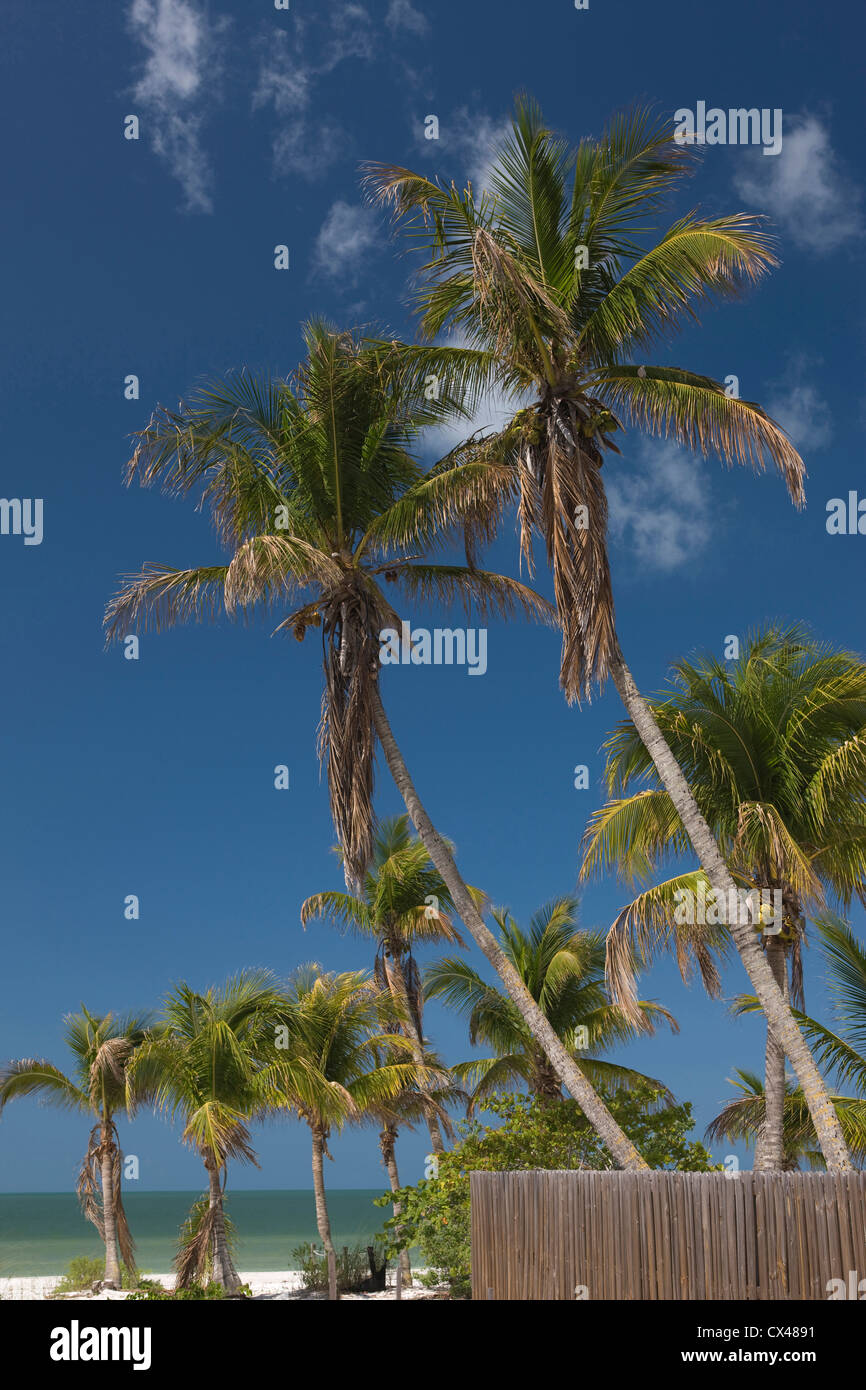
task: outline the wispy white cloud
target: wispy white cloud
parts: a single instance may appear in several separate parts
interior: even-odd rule
[[[326,277],[356,283],[367,258],[379,246],[380,234],[379,218],[373,210],[360,204],[351,204],[339,199],[331,206],[314,244],[312,260],[313,271]]]
[[[149,130],[155,152],[162,157],[183,189],[187,211],[212,212],[212,170],[200,140],[220,63],[220,39],[229,21],[210,19],[196,0],[133,0],[127,16],[133,37],[143,46],[147,55],[140,78],[133,89],[133,98],[141,109],[144,131]]]
[[[802,354],[792,358],[784,375],[772,388],[766,404],[767,412],[783,427],[798,451],[802,453],[826,447],[833,438],[831,409],[817,388],[815,375],[818,362]]]
[[[463,105],[448,116],[440,116],[438,141],[429,141],[421,136],[421,143],[428,154],[434,156],[448,177],[456,177],[458,172],[470,180],[476,195],[489,186],[490,173],[496,148],[510,132],[511,124],[507,117],[493,117],[486,112],[474,111]]]
[[[311,118],[310,111],[318,83],[348,59],[371,60],[375,54],[374,33],[370,17],[364,7],[351,1],[331,8],[327,27],[319,21],[305,21],[291,32],[279,31],[262,44],[262,55],[252,102],[253,110],[270,108],[282,121],[272,140],[273,169],[277,177],[295,173],[311,179],[322,176],[351,146],[350,133],[332,117]]]
[[[701,459],[668,442],[642,441],[635,470],[615,473],[605,481],[609,510],[609,529],[613,541],[629,548],[633,558],[641,567],[669,573],[696,561],[704,550],[715,512],[708,475]]]
[[[387,25],[394,31],[404,31],[419,37],[423,37],[430,31],[430,25],[427,17],[412,5],[411,0],[390,0],[386,21]]]
[[[769,159],[753,152],[743,153],[743,164],[733,179],[737,192],[757,208],[767,212],[794,244],[813,253],[826,254],[863,235],[864,225],[861,210],[862,193],[845,172],[831,145],[828,128],[816,116],[800,115],[784,119],[782,153]]]

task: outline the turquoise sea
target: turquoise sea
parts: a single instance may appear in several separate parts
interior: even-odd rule
[[[71,1259],[81,1255],[99,1256],[103,1249],[94,1228],[84,1219],[73,1194],[0,1194],[0,1277],[52,1275],[63,1272]],[[237,1268],[247,1271],[276,1271],[294,1268],[291,1251],[301,1243],[318,1242],[312,1191],[240,1191],[227,1194],[227,1209],[238,1235]],[[138,1268],[143,1271],[169,1272],[178,1232],[199,1192],[124,1192],[124,1201],[137,1252]],[[335,1246],[367,1245],[391,1213],[372,1204],[382,1190],[339,1190],[328,1191],[328,1204]]]

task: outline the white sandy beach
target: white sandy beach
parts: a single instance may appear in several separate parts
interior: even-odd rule
[[[250,1286],[254,1299],[277,1301],[323,1299],[326,1295],[304,1291],[301,1274],[289,1271],[277,1272],[240,1272],[242,1283]],[[43,1300],[54,1290],[62,1276],[53,1276],[0,1278],[0,1300]],[[395,1300],[394,1271],[388,1271],[389,1286],[384,1292],[341,1295],[341,1300]],[[96,1294],[81,1292],[64,1296],[69,1301],[91,1300],[121,1301],[129,1297],[126,1291],[104,1291]],[[402,1297],[409,1299],[428,1299],[442,1294],[421,1285],[415,1280],[411,1288],[403,1288]],[[174,1274],[148,1273],[146,1277],[158,1281],[168,1289],[174,1286]]]

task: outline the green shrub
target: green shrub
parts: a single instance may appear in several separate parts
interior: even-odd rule
[[[459,1141],[451,1151],[438,1155],[438,1176],[376,1200],[383,1208],[399,1200],[401,1216],[387,1220],[383,1235],[389,1255],[418,1244],[430,1272],[424,1277],[424,1283],[449,1283],[454,1298],[471,1296],[469,1175],[472,1170],[501,1171],[529,1170],[610,1169],[610,1157],[575,1101],[570,1099],[545,1104],[533,1096],[508,1094],[490,1098],[482,1108],[500,1118],[497,1126],[482,1125],[477,1119],[458,1125]],[[627,1092],[599,1090],[612,1113],[652,1168],[686,1171],[712,1171],[712,1157],[702,1144],[686,1138],[694,1126],[689,1102],[662,1108],[662,1094],[646,1085],[637,1085]]]
[[[206,1301],[252,1296],[249,1286],[242,1286],[232,1294],[228,1293],[221,1284],[212,1282],[207,1284],[193,1283],[183,1289],[173,1290],[164,1288],[150,1280],[142,1282],[136,1290],[130,1294],[130,1301]]]
[[[104,1259],[81,1256],[73,1259],[69,1264],[63,1277],[52,1292],[52,1297],[62,1296],[66,1294],[90,1289],[93,1284],[104,1279],[105,1269]]]
[[[337,1290],[342,1293],[361,1291],[362,1285],[370,1274],[367,1248],[356,1244],[353,1248],[344,1248],[336,1257]],[[327,1292],[329,1286],[326,1252],[312,1245],[305,1244],[295,1248],[291,1253],[297,1269],[301,1273],[304,1287],[310,1291]],[[384,1246],[380,1240],[374,1244],[376,1262],[379,1266],[385,1258]]]

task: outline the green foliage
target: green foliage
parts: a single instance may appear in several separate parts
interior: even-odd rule
[[[450,1152],[438,1156],[438,1176],[376,1200],[383,1208],[396,1199],[401,1205],[401,1215],[384,1223],[389,1256],[410,1245],[419,1245],[428,1268],[436,1271],[436,1280],[448,1282],[455,1297],[468,1297],[470,1290],[470,1222],[469,1175],[471,1171],[606,1169],[611,1163],[602,1143],[572,1099],[545,1104],[537,1098],[522,1094],[493,1096],[483,1108],[499,1118],[500,1125],[482,1125],[478,1119],[460,1124],[461,1139]],[[717,1168],[703,1144],[687,1138],[694,1125],[690,1102],[657,1111],[659,1093],[643,1082],[627,1094],[601,1090],[601,1095],[614,1117],[653,1168],[683,1171],[711,1171]]]
[[[144,1281],[136,1291],[130,1294],[130,1301],[210,1301],[231,1298],[252,1298],[251,1289],[246,1285],[241,1286],[231,1295],[220,1283],[193,1283],[185,1288],[173,1290],[164,1288],[150,1281]]]
[[[103,1280],[105,1276],[105,1262],[103,1258],[82,1256],[75,1258],[70,1262],[62,1279],[54,1289],[52,1298],[91,1288],[93,1284]]]
[[[336,1257],[337,1290],[341,1293],[359,1291],[370,1273],[367,1248],[359,1245],[350,1248],[346,1247]],[[292,1251],[292,1257],[296,1267],[302,1275],[304,1288],[312,1291],[327,1292],[329,1286],[327,1258],[326,1252],[313,1245],[302,1244]],[[382,1263],[385,1253],[383,1244],[379,1240],[373,1244],[377,1266]]]

